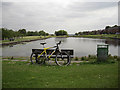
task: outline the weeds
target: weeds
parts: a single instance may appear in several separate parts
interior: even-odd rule
[[[80,59],[77,57],[76,56],[74,60],[77,61]]]
[[[86,56],[82,56],[84,57],[81,57],[82,62],[83,61],[87,61],[87,57]]]

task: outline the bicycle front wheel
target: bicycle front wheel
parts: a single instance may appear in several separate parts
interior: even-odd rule
[[[55,61],[57,65],[62,66],[66,66],[70,64],[71,60],[70,61],[70,56],[67,52],[63,51],[62,52],[58,52],[56,55],[56,57]]]
[[[44,55],[40,57],[39,58],[39,54],[36,55],[35,53],[32,53],[30,57],[31,63],[34,64],[40,64],[40,65],[44,64],[46,59],[45,55]]]

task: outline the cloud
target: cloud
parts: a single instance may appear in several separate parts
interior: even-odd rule
[[[115,2],[79,2],[79,0],[64,0],[66,1],[60,0],[49,0],[51,1],[45,0],[39,1],[41,2],[4,2],[2,3],[2,7],[3,13],[2,11],[3,17],[3,22],[2,20],[3,27],[4,27],[16,30],[23,28],[27,29],[28,30],[44,30],[49,33],[53,33],[56,31],[54,30],[64,29],[68,31],[70,33],[74,33],[80,31],[98,29],[103,28],[107,25],[112,25],[117,24],[117,3]]]
[[[108,9],[112,7],[116,7],[117,5],[117,3],[113,2],[108,2],[110,3],[106,2],[98,2],[100,3],[96,2],[86,2],[88,3],[84,2],[75,2],[71,4],[70,4],[67,9],[68,13],[67,13],[66,17],[76,18],[80,17],[84,17],[88,16],[89,13],[93,13],[94,11],[99,12],[99,10],[102,10],[107,8]]]
[[[85,12],[88,11],[92,11],[106,8],[110,7],[114,7],[118,4],[115,2],[108,2],[110,3],[106,2],[98,2],[100,3],[96,2],[86,2],[88,3],[84,2],[75,2],[70,5],[69,6],[70,10],[77,11]]]

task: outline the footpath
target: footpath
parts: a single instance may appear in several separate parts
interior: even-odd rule
[[[2,61],[14,61],[27,62],[32,62],[29,60],[14,60],[6,59],[2,59]],[[79,63],[84,61],[71,61],[71,63]],[[54,63],[56,61],[51,61],[49,62]],[[88,62],[87,60],[86,62]]]

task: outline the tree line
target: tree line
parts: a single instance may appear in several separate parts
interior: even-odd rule
[[[105,29],[101,30],[87,31],[75,33],[75,35],[92,35],[105,34],[120,34],[120,26],[114,25],[115,26],[110,27],[112,26],[106,26]]]
[[[11,38],[15,38],[13,39],[18,38],[25,36],[48,36],[49,34],[50,33],[46,33],[44,30],[38,31],[26,31],[26,29],[20,29],[17,31],[15,31],[11,29],[4,28],[0,28],[0,30],[2,33],[2,40],[10,39]],[[59,36],[68,35],[67,31],[63,30],[58,30],[60,31],[55,31],[53,35]]]
[[[19,38],[25,36],[48,36],[49,34],[50,33],[46,33],[46,32],[42,30],[38,32],[39,31],[28,31],[27,33],[26,29],[20,29],[17,31],[15,31],[11,29],[4,28],[0,28],[0,30],[2,33],[2,40],[13,38]]]

